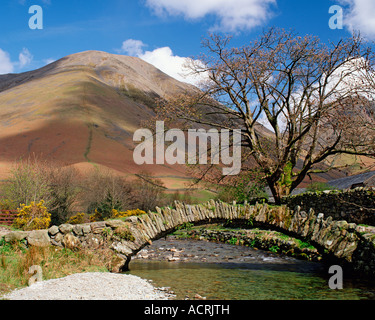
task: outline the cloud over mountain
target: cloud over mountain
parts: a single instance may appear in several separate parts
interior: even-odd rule
[[[205,75],[197,77],[197,76],[189,74],[189,69],[185,66],[190,58],[175,55],[170,47],[163,47],[155,49],[151,51],[144,51],[143,48],[148,46],[139,40],[129,39],[123,42],[122,47],[118,52],[126,54],[130,56],[134,56],[138,57],[154,66],[170,76],[180,81],[195,85],[199,85],[200,82],[205,80]]]
[[[0,74],[3,74],[12,73],[14,69],[13,63],[11,62],[9,54],[1,49],[0,50]]]
[[[12,61],[9,53],[5,51],[0,48],[0,74],[6,74],[15,72],[15,70],[20,71],[31,64],[33,60],[33,56],[27,48],[23,48],[18,57],[18,61]]]

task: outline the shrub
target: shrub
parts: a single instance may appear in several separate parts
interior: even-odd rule
[[[161,180],[157,179],[147,172],[144,172],[137,175],[138,179],[134,183],[132,186],[133,188],[132,192],[133,198],[137,207],[141,209],[146,211],[150,210],[154,210],[156,206],[163,206],[164,190],[166,189],[163,184]]]
[[[95,209],[95,212],[91,215],[89,217],[90,222],[95,222],[102,221],[103,219],[102,215],[96,210],[98,209]]]
[[[120,212],[115,209],[113,209],[112,212],[112,217],[113,219],[120,218],[124,218],[133,216],[137,216],[141,215],[146,214],[146,212],[142,210],[138,209],[132,210],[128,210],[124,212]]]
[[[37,205],[34,201],[29,205],[22,204],[20,209],[18,207],[18,214],[13,224],[14,228],[25,230],[39,230],[46,229],[50,226],[51,220],[51,215],[47,209],[44,205],[44,201],[42,200]]]
[[[115,175],[108,170],[104,170],[95,168],[87,175],[84,183],[85,187],[82,196],[83,200],[83,206],[85,206],[88,212],[92,212],[97,211],[96,219],[102,219],[109,218],[113,209],[120,211],[125,207],[129,207],[133,202],[131,194],[132,189],[130,183],[123,178]]]
[[[306,191],[311,192],[323,191],[328,190],[332,190],[335,188],[324,182],[312,182],[311,184],[307,186]]]
[[[113,210],[117,211],[122,209],[122,205],[120,201],[115,199],[114,198],[110,192],[109,193],[108,191],[107,196],[104,200],[99,203],[93,204],[94,207],[95,205],[96,214],[101,216],[100,220],[106,220],[104,219],[109,218]]]
[[[246,201],[251,204],[255,204],[255,202],[268,202],[268,196],[263,185],[250,182],[246,183],[242,182],[238,182],[235,186],[226,186],[219,189],[218,195],[216,199],[219,200],[230,203],[230,202],[235,201],[238,203],[243,203]]]
[[[45,204],[51,214],[52,222],[57,225],[65,222],[67,218],[72,212],[73,204],[76,202],[79,191],[79,175],[77,170],[71,167],[58,166],[54,164],[39,160],[36,157],[16,162],[10,172],[10,177],[1,185],[1,192],[5,199],[8,199],[10,207],[7,209],[16,209],[22,204],[30,205],[32,201],[35,202],[43,199]]]
[[[14,203],[10,200],[6,199],[2,199],[1,201],[0,199],[0,210],[5,211],[9,211],[13,209],[14,207]]]
[[[184,202],[182,203],[189,204],[193,204],[193,201],[191,193],[188,191],[185,192],[181,194],[178,190],[174,193],[169,195],[166,195],[166,204],[170,206],[173,206],[175,201]]]
[[[156,206],[163,206],[165,188],[160,180],[156,179],[147,173],[138,174],[136,180],[128,181],[124,178],[115,174],[108,170],[94,168],[86,177],[82,194],[83,203],[82,204],[87,212],[93,212],[96,210],[103,217],[99,218],[103,220],[111,217],[112,209],[122,213],[123,208],[133,209],[138,208],[145,211],[154,210]]]
[[[10,173],[10,176],[2,187],[2,192],[5,197],[14,203],[14,209],[23,204],[30,205],[31,202],[36,202],[43,198],[47,206],[48,206],[52,199],[50,195],[51,189],[46,178],[48,176],[46,163],[37,161],[34,159],[27,159],[29,160],[20,161],[15,164]]]
[[[80,176],[78,170],[72,167],[54,167],[50,166],[47,177],[50,188],[51,203],[48,207],[50,210],[52,216],[52,220],[53,224],[58,225],[64,223],[71,214],[73,214],[73,208],[78,198],[81,189],[80,182]]]
[[[244,203],[245,201],[251,204],[255,204],[255,202],[268,202],[268,195],[266,191],[266,183],[264,178],[261,172],[259,172],[259,169],[252,169],[245,173],[237,176],[228,181],[218,189],[218,193],[217,200],[219,200],[230,203],[230,202],[235,201],[238,203]]]
[[[69,224],[75,225],[76,224],[82,224],[86,222],[86,214],[84,213],[77,213],[77,214],[70,217],[67,222]]]

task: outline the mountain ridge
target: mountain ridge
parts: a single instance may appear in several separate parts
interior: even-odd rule
[[[191,85],[179,82],[139,58],[111,54],[99,51],[86,51],[65,57],[39,69],[20,74],[0,75],[0,176],[6,176],[6,171],[14,160],[34,154],[69,165],[78,165],[89,168],[91,163],[106,167],[126,175],[135,173],[139,168],[133,163],[132,154],[133,147],[132,136],[134,131],[141,128],[141,122],[155,115],[149,105],[154,98],[162,97],[193,89]],[[184,169],[165,165],[145,168],[158,174],[186,176]]]

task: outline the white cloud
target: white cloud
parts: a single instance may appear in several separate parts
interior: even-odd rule
[[[272,14],[271,11],[271,6],[276,4],[276,0],[177,0],[146,0],[146,5],[152,9],[157,15],[162,16],[169,15],[176,16],[181,15],[187,19],[201,19],[209,15],[214,15],[219,19],[218,23],[213,29],[232,32],[243,30],[248,30],[262,24],[268,20]]]
[[[156,67],[177,80],[191,83],[195,83],[194,79],[190,79],[185,76],[188,72],[184,66],[187,63],[186,58],[174,55],[170,47],[163,47],[151,51],[147,51],[140,55],[139,56],[140,58]]]
[[[11,59],[9,53],[4,51],[0,48],[0,74],[6,74],[15,72],[15,69],[17,72],[21,72],[23,68],[24,68],[30,65],[33,61],[33,56],[27,48],[23,48],[18,57],[18,61],[11,61]]]
[[[200,65],[203,63],[197,60],[192,61],[191,58],[183,57],[177,56],[179,55],[174,55],[172,49],[169,47],[163,47],[151,51],[147,51],[138,56],[145,61],[153,65],[165,73],[174,78],[182,82],[184,82],[197,86],[204,82],[209,78],[203,73],[198,75],[192,73],[190,69],[187,66],[191,61]]]
[[[339,0],[344,5],[350,6],[345,15],[344,19],[344,23],[350,31],[360,31],[362,35],[374,39],[375,37],[375,0]]]
[[[14,66],[10,59],[10,58],[9,54],[1,49],[0,50],[0,74],[5,74],[12,73],[14,70]]]
[[[124,41],[121,49],[116,51],[129,55],[138,57],[154,66],[170,76],[180,81],[192,84],[198,86],[200,82],[205,80],[206,78],[204,75],[198,76],[190,74],[189,70],[186,66],[190,59],[186,57],[182,57],[175,55],[170,47],[164,47],[158,48],[152,51],[143,51],[143,47],[148,46],[142,42],[143,41],[131,39]]]
[[[122,45],[122,47],[119,51],[127,54],[131,56],[138,56],[142,54],[143,52],[143,47],[147,46],[141,41],[139,40],[129,39],[125,41],[124,41]]]
[[[22,52],[19,55],[19,68],[21,68],[21,69],[27,66],[31,63],[33,59],[33,55],[31,54],[27,48],[23,48]]]

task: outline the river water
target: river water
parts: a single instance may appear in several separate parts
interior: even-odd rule
[[[328,283],[329,278],[328,267],[323,263],[303,261],[280,255],[251,248],[226,244],[192,240],[178,240],[172,236],[166,239],[159,240],[143,250],[131,261],[129,273],[152,281],[153,285],[157,287],[169,287],[174,293],[177,299],[194,299],[197,294],[210,300],[356,300],[360,299],[375,300],[375,283],[369,281],[355,279],[344,276],[344,290],[330,290]]]

